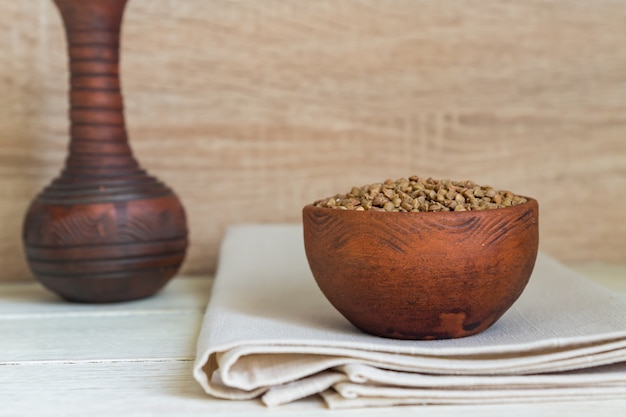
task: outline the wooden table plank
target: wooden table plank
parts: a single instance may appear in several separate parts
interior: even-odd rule
[[[63,362],[106,361],[153,358],[158,359],[189,359],[194,357],[196,341],[203,315],[197,312],[185,313],[155,313],[89,316],[83,317],[71,316],[12,320],[0,320],[0,334],[4,336],[0,340],[0,364],[12,364],[24,362],[42,362],[59,361]]]
[[[40,314],[48,315],[81,314],[108,314],[112,312],[176,310],[191,310],[204,312],[210,293],[213,278],[209,277],[190,278],[186,277],[178,277],[170,282],[163,290],[152,297],[134,301],[108,304],[95,304],[69,303],[62,300],[39,284],[33,283],[13,283],[0,285],[0,320],[25,316],[34,316]]]
[[[156,358],[188,359],[194,357],[196,340],[210,291],[211,279],[196,279],[180,278],[174,280],[159,294],[153,297],[132,302],[108,304],[84,304],[63,302],[37,284],[18,284],[2,286],[3,291],[0,300],[0,334],[5,336],[0,339],[0,364],[13,364],[23,362],[43,362],[60,361],[69,362]]]

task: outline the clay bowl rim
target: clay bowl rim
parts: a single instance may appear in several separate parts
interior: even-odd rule
[[[370,213],[369,215],[414,215],[451,216],[470,216],[481,215],[486,216],[490,214],[484,214],[485,213],[498,212],[516,210],[526,207],[530,204],[539,207],[538,200],[524,195],[516,194],[519,197],[525,198],[527,201],[523,203],[512,206],[479,210],[453,211],[444,211],[432,212],[428,211],[408,212],[376,210],[369,210],[341,209],[330,207],[324,207],[316,206],[315,203],[310,203],[305,205],[302,210],[308,210],[312,209],[317,210],[330,210],[338,212],[350,212],[359,213],[356,215],[362,215],[366,213]]]

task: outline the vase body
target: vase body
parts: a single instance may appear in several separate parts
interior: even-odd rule
[[[119,47],[122,17],[127,0],[54,0],[62,16],[67,37],[70,79],[70,139],[68,155],[62,172],[32,202],[24,219],[23,240],[28,265],[38,280],[49,289],[67,300],[87,302],[110,302],[131,300],[152,295],[164,286],[177,272],[185,256],[187,245],[187,229],[184,208],[172,190],[142,169],[134,157],[127,138],[119,74]]]

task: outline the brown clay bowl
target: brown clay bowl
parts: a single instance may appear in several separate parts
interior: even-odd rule
[[[439,339],[465,337],[485,330],[498,320],[521,295],[533,271],[538,249],[538,202],[528,197],[527,203],[511,207],[478,211],[454,212],[423,212],[413,213],[342,210],[306,205],[303,210],[303,224],[306,255],[314,277],[320,289],[333,306],[355,326],[365,332],[384,337],[402,339]]]

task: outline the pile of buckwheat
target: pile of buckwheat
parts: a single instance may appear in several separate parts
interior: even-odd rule
[[[353,187],[348,194],[340,194],[314,202],[314,206],[348,210],[370,210],[394,212],[428,212],[480,210],[502,208],[522,204],[528,202],[524,197],[518,196],[509,191],[498,191],[490,186],[481,186],[469,180],[465,181],[438,180],[431,178],[426,179],[416,176],[412,176],[407,179],[403,178],[394,181],[389,179],[382,183],[376,183],[359,187]]]

